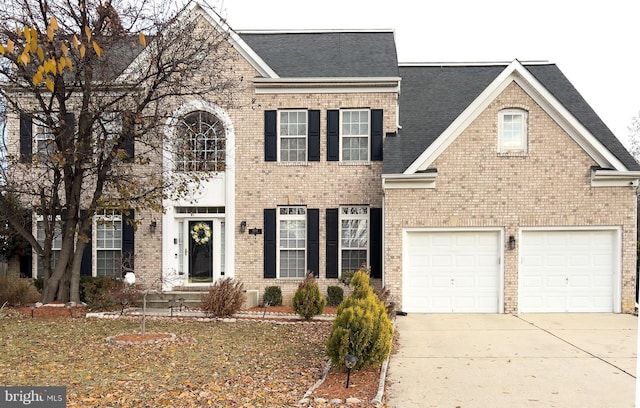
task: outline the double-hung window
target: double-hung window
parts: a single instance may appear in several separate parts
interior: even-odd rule
[[[341,110],[341,128],[340,132],[341,138],[341,153],[342,161],[369,161],[370,131],[370,111],[361,109],[350,109],[348,110]]]
[[[340,207],[339,223],[340,227],[340,272],[359,270],[362,265],[369,266],[369,207],[365,206]]]
[[[123,229],[122,218],[119,213],[112,211],[106,211],[102,214],[94,217],[95,225],[95,272],[97,276],[122,277],[122,267],[123,263],[122,254],[122,235]]]
[[[35,129],[35,139],[36,151],[39,156],[43,157],[47,157],[55,152],[55,138],[53,133],[51,129],[48,125],[43,122],[39,121],[34,121]]]
[[[499,112],[498,149],[499,153],[518,152],[527,152],[527,112],[521,109],[506,109]]]
[[[296,206],[278,208],[278,239],[278,276],[281,278],[304,278],[306,275],[307,219],[307,212],[306,207]]]
[[[279,144],[279,161],[284,162],[303,162],[307,160],[307,137],[308,133],[307,118],[307,110],[284,110],[278,112],[279,124],[278,142]]]

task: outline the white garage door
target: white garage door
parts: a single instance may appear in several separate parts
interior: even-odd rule
[[[614,298],[615,256],[617,249],[616,231],[609,230],[575,231],[523,231],[521,246],[520,284],[519,307],[520,312],[614,312]]]
[[[499,263],[500,256],[499,231],[459,231],[431,232],[407,232],[405,244],[405,260],[403,274],[403,311],[415,313],[448,313],[452,312],[469,313],[499,313],[500,268]]]

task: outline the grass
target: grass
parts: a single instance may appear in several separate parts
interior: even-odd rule
[[[244,323],[203,322],[191,320],[161,320],[148,322],[148,332],[171,332],[177,335],[179,341],[154,345],[126,347],[107,344],[106,338],[119,333],[139,331],[139,320],[47,319],[33,319],[13,316],[0,321],[0,384],[16,386],[67,386],[67,407],[156,407],[169,406],[192,407],[212,406],[219,407],[279,407],[294,406],[307,390],[320,376],[326,361],[324,346],[330,328],[328,324],[279,325],[270,323]]]

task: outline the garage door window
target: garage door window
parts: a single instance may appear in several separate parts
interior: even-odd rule
[[[340,252],[341,272],[358,270],[363,265],[369,265],[369,208],[365,206],[355,206],[351,207],[340,207]]]

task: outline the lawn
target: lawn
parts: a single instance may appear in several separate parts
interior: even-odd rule
[[[327,323],[286,325],[251,322],[207,322],[191,320],[160,320],[147,322],[147,331],[176,333],[177,342],[128,347],[108,344],[105,338],[121,333],[137,332],[141,329],[137,319],[32,319],[28,317],[0,318],[0,385],[23,386],[67,386],[67,407],[204,407],[280,407],[295,406],[305,393],[320,377],[326,363],[325,344],[330,328]]]

